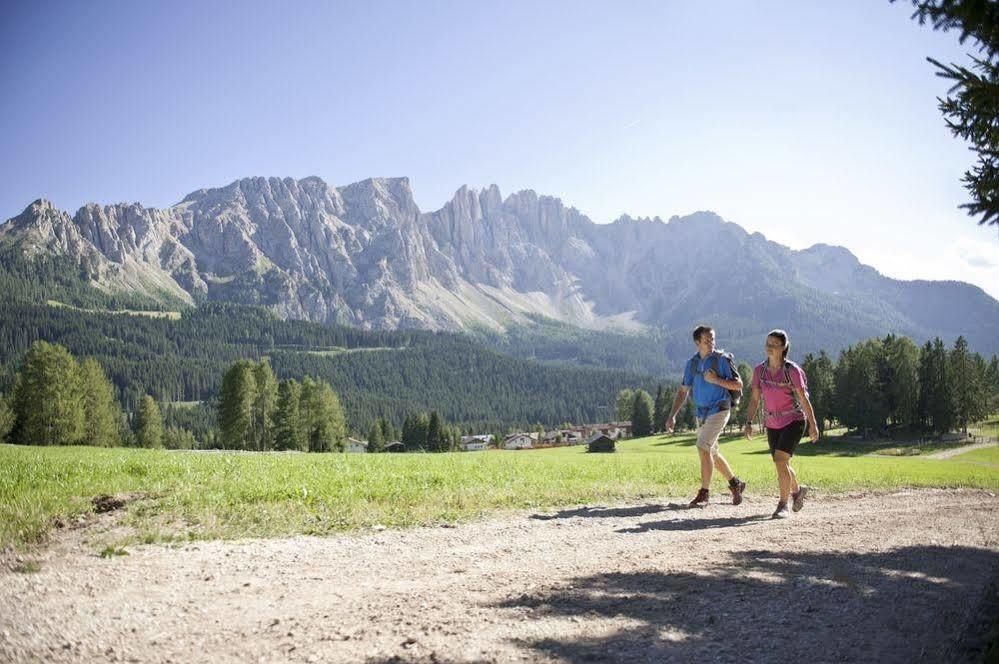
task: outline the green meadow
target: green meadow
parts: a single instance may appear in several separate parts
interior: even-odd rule
[[[614,454],[587,454],[583,446],[537,450],[431,454],[340,454],[198,452],[110,448],[0,446],[0,548],[31,546],[43,542],[52,529],[93,513],[92,497],[131,494],[112,544],[330,533],[379,525],[390,527],[448,524],[506,510],[543,510],[587,503],[687,500],[697,489],[699,474],[692,434],[669,437],[657,436],[620,442]],[[891,456],[879,455],[879,447],[835,438],[801,446],[794,464],[801,481],[817,488],[817,494],[869,490],[895,490],[907,487],[964,487],[999,490],[999,447],[976,450],[946,459],[931,459],[919,448]],[[746,496],[764,511],[772,509],[777,485],[763,436],[749,441],[734,435],[722,440],[722,450],[738,474],[750,484]],[[728,492],[717,474],[713,493],[722,501]]]

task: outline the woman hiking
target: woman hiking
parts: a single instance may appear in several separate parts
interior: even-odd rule
[[[775,329],[767,335],[765,345],[767,360],[755,367],[751,384],[751,395],[744,432],[748,439],[752,437],[752,426],[762,395],[765,409],[765,424],[770,452],[776,469],[780,492],[779,503],[771,518],[778,519],[789,517],[788,500],[793,500],[792,509],[796,512],[802,509],[808,490],[807,486],[799,484],[790,461],[804,433],[806,421],[808,425],[810,438],[814,442],[819,441],[819,433],[812,406],[808,396],[806,375],[800,367],[787,359],[789,348],[788,334],[783,330]]]

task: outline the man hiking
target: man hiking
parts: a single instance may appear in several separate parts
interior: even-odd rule
[[[689,507],[703,507],[709,503],[709,492],[713,469],[717,469],[727,480],[734,505],[740,505],[746,483],[735,476],[726,460],[719,451],[718,439],[730,416],[732,401],[730,390],[742,392],[743,382],[734,368],[731,355],[715,350],[715,332],[710,326],[700,325],[692,333],[698,352],[686,363],[681,386],[674,400],[670,415],[665,424],[666,431],[673,432],[677,413],[692,389],[697,412],[697,446],[700,459],[701,487],[695,498],[689,503]]]

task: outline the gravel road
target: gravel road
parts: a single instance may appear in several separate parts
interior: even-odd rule
[[[629,506],[588,506],[556,512],[519,513],[452,527],[368,531],[336,536],[128,547],[128,555],[102,558],[95,554],[91,527],[63,530],[45,550],[27,559],[6,554],[0,576],[0,661],[90,662],[111,661],[160,662],[565,662],[588,661],[655,662],[919,662],[974,661],[986,620],[995,620],[995,603],[985,597],[999,577],[999,497],[982,491],[919,490],[885,495],[817,496],[787,521],[770,521],[771,501],[749,499],[739,507],[719,503],[689,511],[676,499]]]

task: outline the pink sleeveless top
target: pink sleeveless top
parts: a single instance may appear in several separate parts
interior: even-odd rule
[[[786,361],[784,368],[773,371],[767,361],[755,366],[751,386],[761,390],[765,412],[765,427],[773,429],[783,428],[797,421],[804,421],[806,418],[791,389],[803,389],[807,396],[807,381],[804,371],[793,362]]]

